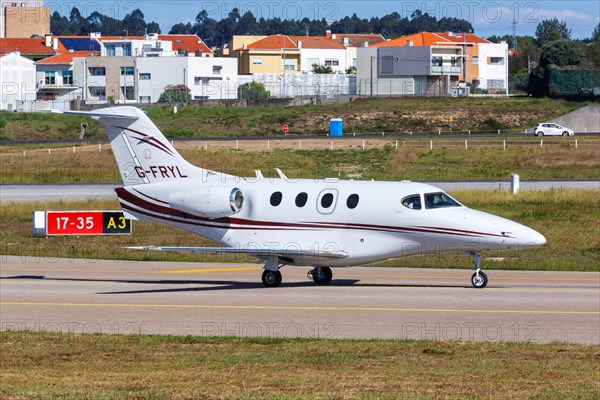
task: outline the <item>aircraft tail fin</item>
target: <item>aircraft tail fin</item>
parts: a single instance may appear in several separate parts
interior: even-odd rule
[[[156,183],[181,179],[201,178],[205,177],[207,171],[188,163],[176,150],[144,112],[136,107],[123,106],[121,107],[110,107],[89,112],[71,111],[64,111],[65,114],[87,115],[103,124],[106,130],[123,182],[126,186],[149,183]]]

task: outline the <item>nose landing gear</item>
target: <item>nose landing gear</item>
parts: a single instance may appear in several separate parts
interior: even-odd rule
[[[475,271],[471,278],[471,282],[474,288],[481,289],[486,287],[488,282],[488,278],[486,274],[481,270],[480,265],[480,252],[475,252],[477,253],[473,253],[474,257],[474,266],[473,268]]]

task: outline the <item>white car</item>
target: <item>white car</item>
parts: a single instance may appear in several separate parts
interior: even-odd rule
[[[574,132],[573,130],[559,125],[554,123],[539,123],[534,129],[534,136],[549,136],[553,135],[558,136],[573,136]]]

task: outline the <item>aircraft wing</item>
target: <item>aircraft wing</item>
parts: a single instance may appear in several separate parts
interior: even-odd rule
[[[309,261],[319,259],[343,259],[348,257],[348,253],[341,251],[336,251],[292,249],[259,249],[249,248],[245,249],[239,248],[215,247],[180,247],[146,246],[138,247],[127,247],[127,249],[138,250],[167,251],[191,252],[196,253],[211,253],[224,255],[227,254],[236,254],[252,256],[262,260],[267,260],[272,257],[277,256],[283,261],[287,260],[302,261]]]

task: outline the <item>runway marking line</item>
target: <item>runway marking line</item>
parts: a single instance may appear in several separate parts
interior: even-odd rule
[[[262,270],[262,267],[241,267],[237,268],[214,268],[191,270],[173,270],[151,271],[135,271],[113,270],[58,270],[36,269],[28,269],[27,271],[35,272],[70,273],[108,273],[131,274],[172,274],[234,272],[255,271]],[[440,276],[408,275],[404,276],[400,275],[391,276],[389,275],[357,276],[350,275],[337,278],[350,279],[377,279],[381,278],[386,279],[422,279],[447,280],[451,279],[458,280],[464,280],[464,276]],[[538,282],[545,281],[570,282],[590,282],[591,279],[579,278],[523,278],[497,277],[493,277],[494,281],[534,281]],[[9,268],[0,268],[0,272],[17,272],[24,273],[23,269]],[[286,273],[286,276],[305,276],[305,274],[291,273]]]
[[[218,272],[241,271],[252,271],[261,270],[264,268],[258,267],[235,267],[231,268],[214,268],[206,269],[184,270],[168,270],[151,272],[154,274],[177,274],[198,273],[207,273]]]
[[[276,310],[299,311],[363,311],[386,312],[421,312],[444,313],[473,313],[496,314],[529,314],[552,315],[600,315],[600,311],[555,311],[533,310],[500,310],[452,309],[427,309],[409,308],[361,307],[325,307],[303,306],[249,306],[237,305],[233,306],[221,305],[204,305],[150,304],[86,303],[75,303],[27,302],[0,302],[0,306],[25,306],[60,307],[101,307],[108,308],[112,307],[119,308],[161,308],[184,309],[229,309],[252,310]]]

